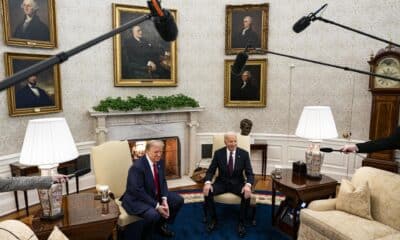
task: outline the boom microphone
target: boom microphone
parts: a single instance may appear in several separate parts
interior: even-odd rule
[[[320,148],[320,151],[323,152],[329,153],[334,151],[339,152],[344,152],[342,150],[338,149],[334,149],[326,147],[327,148]]]
[[[150,10],[154,25],[162,39],[168,42],[173,41],[177,38],[178,33],[178,29],[173,16],[172,15],[169,11],[161,8],[160,4],[160,0],[148,0],[147,3]]]
[[[317,14],[322,10],[327,7],[328,4],[324,4],[323,6],[313,13],[311,13],[307,16],[304,16],[296,22],[293,26],[293,31],[297,33],[299,33],[309,26],[311,21],[315,21],[316,17],[316,13]]]
[[[240,75],[241,74],[248,59],[248,56],[247,51],[249,47],[249,45],[247,45],[244,51],[239,53],[238,54],[233,65],[231,70],[232,74],[236,75]]]

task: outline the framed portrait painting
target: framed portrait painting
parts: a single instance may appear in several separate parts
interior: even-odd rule
[[[55,10],[55,0],[2,0],[2,12],[4,17],[3,22],[4,35],[5,43],[8,45],[41,48],[53,48],[57,47],[56,23]]]
[[[234,63],[234,60],[225,60],[224,103],[225,107],[266,107],[266,96],[267,74],[267,59],[251,59],[253,60],[248,60],[241,74],[237,75],[232,73],[231,69]]]
[[[159,35],[152,21],[145,21],[121,33],[114,37],[114,85],[117,86],[177,86],[177,70],[176,41],[170,42],[164,41]],[[113,27],[116,28],[131,20],[149,13],[149,9],[145,7],[134,6],[117,4],[113,4]],[[170,10],[176,20],[177,10]]]
[[[249,54],[263,54],[267,50],[268,38],[269,3],[265,3],[263,4],[231,5],[226,5],[226,23],[225,46],[225,53],[229,55],[236,54],[244,50],[248,45],[250,49]]]
[[[52,67],[29,77],[25,80],[7,89],[9,114],[10,116],[33,115],[60,112],[62,109],[60,84],[59,65],[56,65]],[[6,73],[8,77],[15,73],[52,56],[49,55],[25,54],[17,53],[5,53]]]

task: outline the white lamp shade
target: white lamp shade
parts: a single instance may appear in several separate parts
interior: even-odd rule
[[[338,134],[332,113],[330,107],[326,106],[305,106],[300,117],[296,131],[296,136],[297,136],[311,140],[321,140],[326,139],[337,138]]]
[[[28,124],[24,140],[20,157],[20,163],[28,165],[36,165],[40,166],[47,165],[53,165],[72,160],[78,157],[78,152],[71,133],[66,121],[64,118],[47,118],[41,119],[30,120]]]

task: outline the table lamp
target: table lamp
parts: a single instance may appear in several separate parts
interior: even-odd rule
[[[36,165],[40,170],[42,176],[51,176],[57,174],[57,170],[58,164],[64,162],[72,160],[78,157],[78,152],[71,133],[66,121],[64,118],[46,118],[42,119],[38,119],[30,120],[28,124],[24,140],[20,157],[20,163],[27,165]],[[48,189],[38,189],[39,197],[43,212],[41,218],[44,219],[56,219],[63,216],[62,209],[62,184],[54,184]]]
[[[300,117],[296,131],[296,136],[310,140],[311,144],[306,151],[305,155],[307,170],[307,176],[311,178],[322,178],[320,173],[324,155],[320,150],[320,142],[324,139],[338,138],[338,134],[334,120],[330,107],[326,106],[305,106]]]

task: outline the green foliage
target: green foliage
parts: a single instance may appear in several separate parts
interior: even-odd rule
[[[132,110],[139,109],[143,111],[166,110],[173,108],[195,107],[199,107],[199,103],[195,100],[189,97],[182,94],[175,95],[169,96],[160,96],[148,98],[140,94],[133,98],[129,97],[125,100],[120,97],[114,98],[109,97],[105,99],[100,101],[99,105],[92,108],[96,111],[103,112],[109,112],[109,110],[128,111]]]

